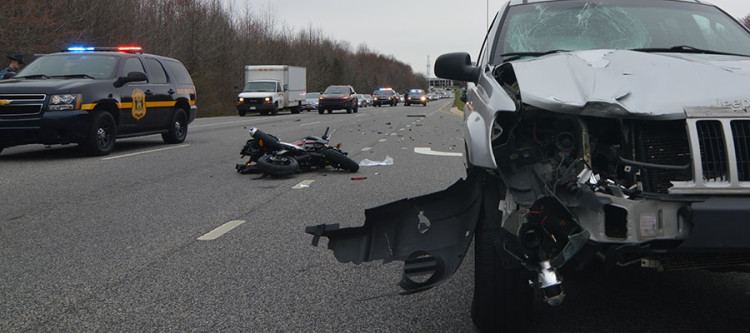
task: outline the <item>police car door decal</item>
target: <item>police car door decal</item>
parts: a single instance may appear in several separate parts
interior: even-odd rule
[[[142,119],[146,114],[146,98],[145,94],[142,90],[138,89],[134,89],[132,95],[132,116],[137,120]]]

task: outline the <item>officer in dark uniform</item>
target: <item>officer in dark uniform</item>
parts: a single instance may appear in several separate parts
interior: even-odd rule
[[[22,55],[18,54],[13,54],[15,55],[8,56],[10,63],[8,67],[0,71],[0,80],[5,79],[6,75],[10,74],[14,75],[14,74],[22,69],[25,65],[24,59]]]

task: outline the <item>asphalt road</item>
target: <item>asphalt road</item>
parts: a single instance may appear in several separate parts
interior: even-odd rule
[[[7,148],[0,157],[0,332],[39,331],[147,332],[152,331],[303,332],[474,332],[469,310],[473,287],[473,251],[452,279],[433,290],[410,296],[397,295],[401,263],[339,264],[323,240],[318,248],[310,246],[312,237],[304,233],[305,226],[327,223],[358,227],[364,220],[364,209],[443,189],[464,176],[464,157],[417,154],[414,148],[429,148],[436,152],[463,153],[461,116],[450,112],[445,99],[426,106],[363,108],[356,114],[283,113],[274,117],[247,116],[200,119],[191,124],[185,144],[165,145],[158,136],[120,140],[111,156],[84,157],[74,145],[48,148],[38,145]],[[742,273],[723,274],[699,271],[674,273],[636,272],[575,277],[566,282],[570,294],[560,309],[537,304],[531,332],[750,332],[750,275]],[[334,130],[331,143],[340,143],[355,161],[393,159],[394,165],[363,167],[355,174],[328,169],[278,179],[236,174],[234,167],[250,127],[257,127],[290,142],[307,135],[322,135],[327,126]],[[237,226],[212,240],[198,240],[230,222]]]

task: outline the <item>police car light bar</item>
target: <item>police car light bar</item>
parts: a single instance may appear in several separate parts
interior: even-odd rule
[[[72,46],[62,51],[73,52],[83,52],[106,51],[115,51],[129,53],[138,53],[142,52],[142,47],[138,46],[131,46],[109,47],[90,47],[76,46]]]
[[[123,46],[116,48],[121,52],[141,52],[142,50],[143,49],[139,46]]]
[[[70,52],[80,52],[93,51],[96,49],[93,47],[88,47],[74,46],[72,47],[68,47],[67,51]]]

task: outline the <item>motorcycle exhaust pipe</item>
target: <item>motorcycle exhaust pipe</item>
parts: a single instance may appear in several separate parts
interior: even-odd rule
[[[251,128],[249,131],[250,136],[260,141],[260,145],[266,147],[270,149],[281,149],[282,147],[279,139],[256,128]]]

